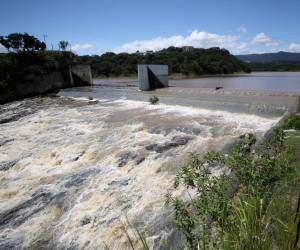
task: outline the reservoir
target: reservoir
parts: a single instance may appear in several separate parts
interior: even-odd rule
[[[191,79],[175,80],[170,80],[170,86],[176,87],[199,88],[209,88],[222,87],[227,90],[246,90],[276,92],[284,92],[300,94],[300,72],[254,72],[250,74],[242,74],[223,76],[216,77],[216,76],[196,78]],[[93,84],[116,85],[137,85],[137,80],[133,79],[133,80],[128,79],[124,80],[120,79],[116,80],[95,79]]]
[[[300,94],[300,72],[254,72],[250,74],[245,74],[233,76],[215,77],[205,77],[197,79],[177,80],[171,81],[172,86],[189,87],[198,88],[196,87],[207,88],[213,88],[219,86],[225,87],[223,89],[246,90],[266,91],[275,92],[283,92],[296,93]]]

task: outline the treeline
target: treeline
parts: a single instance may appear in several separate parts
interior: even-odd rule
[[[76,59],[81,63],[91,64],[91,66],[93,77],[128,76],[137,74],[137,64],[167,64],[169,67],[169,74],[182,74],[187,76],[192,75],[221,74],[230,74],[238,72],[251,72],[251,71],[247,64],[241,61],[231,54],[227,50],[218,48],[218,47],[206,49],[190,48],[187,50],[184,48],[170,47],[157,52],[150,51],[145,53],[136,52],[132,54],[124,53],[117,54],[110,52],[104,54],[100,56],[96,55],[90,56],[81,56]]]
[[[46,51],[46,44],[40,41],[36,38],[26,33],[13,33],[7,36],[0,36],[0,44],[7,49],[7,53],[0,53],[0,103],[3,103],[33,95],[41,94],[47,91],[70,86],[70,79],[69,68],[75,61],[75,56],[73,53],[65,51]]]
[[[279,71],[277,72],[284,71],[300,71],[300,61],[275,61],[271,62],[267,62],[263,63],[257,62],[252,62],[248,64],[252,71]]]

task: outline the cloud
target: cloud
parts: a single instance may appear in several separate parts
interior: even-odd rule
[[[298,43],[291,43],[288,48],[288,51],[291,52],[300,52],[300,44]]]
[[[240,26],[238,29],[238,31],[242,34],[246,34],[248,31],[247,30],[244,26]]]
[[[279,42],[272,39],[263,32],[262,32],[258,34],[252,39],[251,43],[253,44],[257,44],[269,46],[278,46],[280,43]]]
[[[221,35],[210,33],[202,31],[195,30],[186,36],[178,35],[167,37],[159,37],[149,40],[137,40],[133,42],[126,43],[115,49],[114,48],[114,52],[119,53],[124,52],[133,53],[137,51],[144,52],[152,50],[152,51],[156,51],[173,46],[177,47],[188,46],[192,46],[198,48],[220,47],[228,49],[233,52],[237,52],[246,48],[246,44],[238,42],[238,37],[230,35]]]
[[[82,44],[78,44],[78,43],[76,44],[71,46],[72,50],[72,51],[79,52],[86,51],[90,51],[95,48],[95,46],[89,43]]]
[[[0,44],[0,53],[6,53],[7,51],[7,50],[4,46]]]

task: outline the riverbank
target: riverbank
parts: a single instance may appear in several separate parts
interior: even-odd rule
[[[204,155],[193,153],[179,172],[174,183],[176,189],[180,185],[184,185],[192,195],[187,199],[173,198],[171,194],[167,196],[168,201],[174,208],[174,221],[186,238],[186,246],[196,250],[200,246],[205,249],[298,249],[300,245],[299,237],[300,229],[300,216],[299,212],[300,200],[299,191],[296,187],[300,186],[300,104],[296,112],[289,115],[273,132],[271,136],[255,147],[256,140],[254,135],[248,134],[242,137],[240,142],[235,145],[227,155],[221,153],[209,152]],[[219,174],[211,176],[212,170],[219,169]]]

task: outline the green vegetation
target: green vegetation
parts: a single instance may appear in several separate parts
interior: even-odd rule
[[[59,47],[62,51],[66,51],[67,48],[69,44],[69,43],[70,42],[66,41],[63,40],[59,42]]]
[[[1,44],[10,52],[18,53],[23,52],[27,52],[42,51],[46,49],[46,45],[45,43],[40,41],[36,38],[26,33],[22,34],[23,33],[13,33],[7,36],[0,36],[0,44]]]
[[[271,62],[264,62],[266,63],[260,62],[254,62],[248,63],[249,69],[250,67],[252,71],[276,71],[280,72],[289,71],[300,71],[300,61],[275,61]]]
[[[41,81],[45,76],[54,72],[59,72],[67,83],[69,78],[68,72],[69,66],[73,59],[73,54],[71,53],[63,52],[38,51],[34,53],[31,52],[29,53],[24,52],[20,53],[9,53],[0,55],[0,87],[1,93],[3,93],[10,97],[11,100],[18,99],[18,96],[23,96],[19,94],[29,88],[35,88],[37,92],[39,88],[38,82],[39,80]]]
[[[157,52],[150,51],[145,53],[136,52],[132,54],[124,53],[117,54],[110,52],[104,54],[100,56],[95,55],[93,56],[80,56],[78,59],[80,63],[90,64],[92,69],[92,73],[94,77],[126,76],[137,75],[137,64],[167,64],[169,67],[169,74],[182,74],[186,76],[195,76],[207,74],[231,74],[237,72],[250,72],[250,68],[243,62],[239,60],[234,56],[230,54],[227,50],[218,48],[203,49],[193,48],[187,52],[183,48],[170,47]]]
[[[159,98],[158,97],[154,95],[155,96],[153,96],[149,98],[149,102],[153,105],[159,102]]]
[[[69,82],[69,68],[71,64],[75,62],[75,56],[72,52],[50,51],[46,51],[46,45],[36,38],[25,33],[14,33],[5,37],[3,36],[0,37],[0,44],[7,48],[9,53],[4,53],[0,54],[0,92],[3,93],[0,97],[0,103],[25,97],[29,95],[39,94],[48,90],[55,85],[55,80],[52,82],[48,82],[44,81],[46,77],[51,74],[57,81],[63,84]],[[62,45],[67,46],[67,42],[64,41]]]
[[[272,137],[257,146],[255,137],[251,134],[247,134],[241,137],[240,142],[235,145],[228,155],[218,152],[208,152],[204,156],[193,152],[178,174],[174,183],[174,189],[181,185],[185,186],[188,193],[193,193],[189,200],[185,200],[167,195],[167,202],[174,206],[174,220],[178,228],[182,230],[187,240],[187,247],[191,249],[294,249],[300,248],[299,235],[300,218],[299,209],[300,200],[298,187],[300,186],[299,164],[300,148],[300,131],[298,130],[292,134],[284,129],[294,128],[299,129],[299,116],[291,115],[283,126],[275,130]],[[220,174],[211,174],[217,169]]]
[[[290,115],[288,119],[286,124],[286,128],[287,128],[293,129],[300,130],[300,117],[297,115],[294,114]]]
[[[250,62],[261,62],[259,63],[282,61],[293,62],[300,61],[300,53],[290,52],[278,51],[280,52],[269,53],[255,54],[241,55],[237,55],[236,57],[243,61]]]
[[[281,127],[275,129],[273,136],[258,145],[255,136],[251,134],[246,134],[240,137],[240,141],[233,147],[228,155],[218,152],[209,152],[203,155],[193,152],[178,173],[174,182],[175,189],[181,185],[185,186],[190,197],[188,200],[174,197],[169,192],[166,196],[167,204],[171,204],[174,209],[174,222],[186,237],[186,248],[191,249],[240,249],[253,250],[284,249],[299,249],[300,245],[299,235],[300,231],[300,193],[298,188],[300,184],[300,130],[283,130],[297,127],[299,115],[292,114]],[[123,229],[128,241],[128,248],[133,249],[138,248],[149,249],[144,236],[138,229],[130,225],[130,231]],[[218,170],[219,174],[213,174],[214,170]]]

